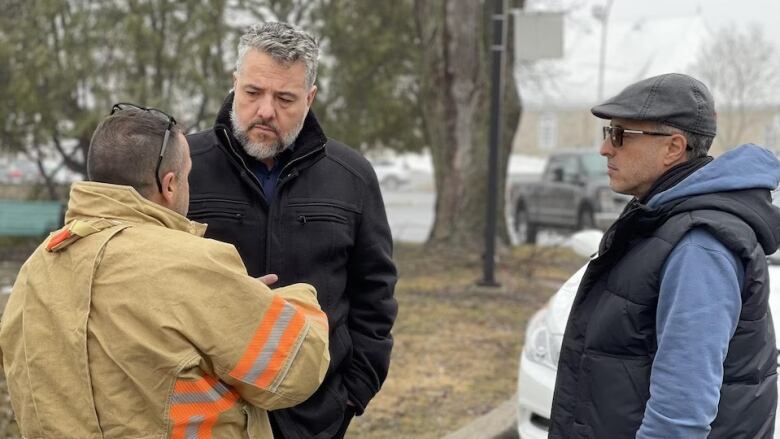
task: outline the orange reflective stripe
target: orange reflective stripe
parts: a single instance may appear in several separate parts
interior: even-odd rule
[[[308,304],[297,304],[291,302],[292,305],[306,316],[307,320],[309,320],[316,324],[318,324],[324,328],[327,333],[328,327],[328,322],[326,314],[318,308],[312,305]]]
[[[247,373],[252,368],[253,364],[271,335],[271,329],[278,319],[284,307],[285,301],[280,296],[275,296],[266,314],[260,323],[245,352],[230,375],[241,380]]]
[[[200,426],[198,433],[198,439],[212,439],[213,428],[217,420],[217,416],[212,416],[214,417],[206,418]]]
[[[69,238],[73,236],[71,232],[68,228],[64,228],[53,236],[47,244],[46,249],[51,252],[60,244]]]
[[[177,380],[174,386],[174,391],[171,398],[170,418],[173,422],[172,439],[188,439],[193,437],[202,438],[211,438],[213,430],[220,414],[228,410],[235,405],[239,398],[238,393],[234,390],[211,376],[205,376],[197,380]]]
[[[294,346],[295,346],[305,324],[305,318],[302,313],[296,312],[282,336],[278,346],[265,370],[260,375],[256,381],[257,386],[263,388],[268,387],[283,367]]]
[[[264,388],[272,383],[283,368],[289,356],[297,344],[305,326],[306,320],[306,313],[299,308],[286,301],[281,296],[275,296],[269,309],[259,325],[245,352],[230,375],[240,381]]]
[[[196,380],[177,380],[174,387],[174,392],[179,393],[199,393],[213,388],[218,384],[218,380],[208,375]]]

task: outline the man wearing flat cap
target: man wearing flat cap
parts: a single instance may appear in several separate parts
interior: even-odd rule
[[[600,153],[607,158],[611,189],[635,197],[603,237],[597,257],[590,261],[575,298],[561,347],[549,438],[772,438],[777,397],[777,351],[769,306],[769,280],[765,255],[775,252],[780,241],[780,210],[772,206],[770,192],[780,183],[780,163],[771,152],[752,144],[739,146],[714,159],[706,155],[716,134],[716,117],[712,95],[702,82],[682,74],[664,74],[632,84],[616,96],[591,109],[596,117],[608,120]]]

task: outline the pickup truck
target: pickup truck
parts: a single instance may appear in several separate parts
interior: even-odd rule
[[[531,182],[515,182],[510,187],[510,200],[513,216],[513,223],[519,243],[535,243],[538,231],[542,229],[554,229],[570,231],[595,228],[606,230],[617,217],[631,197],[613,192],[609,186],[606,158],[601,156],[597,151],[579,151],[557,152],[550,156],[541,177],[541,181]]]

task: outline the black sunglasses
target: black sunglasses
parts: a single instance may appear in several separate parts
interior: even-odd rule
[[[656,136],[671,136],[674,134],[630,129],[625,129],[621,127],[605,126],[602,128],[603,132],[603,140],[610,138],[613,147],[618,148],[622,146],[625,133],[634,134],[640,134]]]
[[[155,170],[155,179],[159,192],[162,193],[162,188],[161,181],[159,177],[159,172],[161,164],[169,139],[171,130],[177,122],[172,116],[161,110],[151,107],[145,107],[130,103],[117,103],[112,106],[111,115],[115,114],[118,111],[128,110],[135,111],[147,111],[158,117],[167,120],[168,124],[164,134],[159,156]]]

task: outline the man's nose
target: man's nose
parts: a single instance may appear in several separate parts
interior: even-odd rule
[[[275,114],[275,109],[273,100],[273,96],[265,96],[258,100],[257,107],[255,115],[258,118],[265,120],[272,120]]]
[[[602,140],[601,145],[599,151],[600,155],[607,157],[610,157],[614,155],[615,149],[613,145],[609,136]]]

